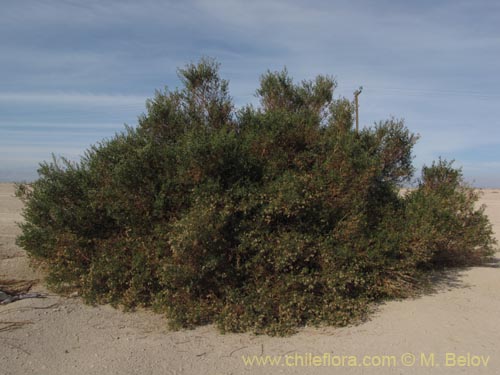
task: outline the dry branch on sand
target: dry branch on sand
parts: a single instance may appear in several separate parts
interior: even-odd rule
[[[4,279],[0,279],[0,305],[7,304],[19,300],[29,298],[42,298],[45,296],[40,293],[27,293],[32,287],[36,282],[36,280],[26,280]]]

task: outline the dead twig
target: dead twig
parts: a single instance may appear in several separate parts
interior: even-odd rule
[[[241,350],[247,348],[247,346],[242,346],[244,347],[241,347],[232,351],[231,353],[230,351],[229,357],[231,357],[233,353],[234,354],[236,352]]]
[[[0,289],[6,293],[12,295],[23,293],[27,293],[32,287],[34,285],[39,281],[37,280],[27,280],[5,279],[0,279]]]
[[[0,325],[0,332],[12,331],[21,328],[26,325],[29,324],[33,324],[33,322],[31,321],[0,321]],[[5,325],[3,326],[1,326],[1,325]]]

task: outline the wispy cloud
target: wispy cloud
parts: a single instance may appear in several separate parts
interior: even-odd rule
[[[280,0],[189,0],[181,2],[153,0],[129,1],[26,0],[3,3],[0,18],[0,42],[3,48],[0,63],[0,130],[3,139],[27,145],[40,134],[40,129],[54,135],[54,143],[47,137],[45,147],[56,153],[64,152],[59,140],[64,137],[81,152],[91,142],[115,132],[114,124],[135,123],[137,115],[144,111],[145,99],[153,95],[154,89],[177,86],[176,68],[205,55],[213,56],[222,63],[222,75],[230,80],[230,89],[237,105],[256,101],[253,95],[260,75],[267,69],[276,70],[285,66],[298,81],[318,74],[333,74],[339,83],[336,94],[351,97],[354,89],[363,84],[365,88],[361,97],[361,123],[367,125],[390,116],[404,117],[409,127],[423,136],[417,147],[418,163],[427,162],[439,155],[456,153],[463,164],[465,173],[500,173],[494,159],[500,160],[499,131],[499,88],[498,62],[500,58],[500,3],[493,0],[466,1],[462,0],[410,2],[351,0],[326,1]],[[21,154],[10,148],[10,153],[0,153],[0,164],[12,165]],[[472,154],[486,146],[492,151],[487,154],[476,152],[489,160],[473,160]],[[40,151],[32,150],[31,154],[41,158]],[[0,136],[0,148],[8,145]]]
[[[123,105],[128,106],[143,107],[146,100],[145,96],[139,96],[115,94],[100,94],[69,92],[60,92],[56,93],[52,92],[48,92],[44,93],[40,92],[0,92],[0,102],[7,103],[21,103],[66,104],[71,104],[99,106],[110,106]]]

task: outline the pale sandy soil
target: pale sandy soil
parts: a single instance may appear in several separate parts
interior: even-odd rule
[[[167,329],[164,318],[149,312],[124,313],[107,306],[94,307],[83,305],[78,298],[67,298],[51,295],[44,299],[22,300],[0,307],[0,374],[213,374],[268,374],[272,373],[315,374],[500,374],[500,263],[494,262],[488,265],[450,272],[442,276],[437,293],[410,300],[394,301],[381,306],[369,321],[357,326],[339,329],[329,328],[320,329],[306,328],[289,338],[273,338],[248,334],[220,334],[211,326],[185,331],[172,332]],[[21,203],[13,197],[13,185],[0,183],[0,278],[34,279],[41,278],[28,267],[25,253],[14,244],[15,238],[19,231],[14,222],[20,221]],[[318,366],[306,366],[308,355],[338,355],[357,356],[358,363],[374,364],[386,360],[387,366],[373,367],[356,366],[330,367],[327,359]],[[485,190],[482,200],[495,227],[497,238],[500,233],[500,190]],[[487,366],[471,367],[446,366],[446,352],[450,359],[455,355],[477,355],[490,358]],[[281,366],[244,366],[242,355],[282,355]],[[406,352],[416,356],[415,365],[404,367],[403,356]],[[427,367],[422,358],[422,353],[428,358],[434,354],[434,367]],[[8,322],[21,322],[20,328],[7,330]],[[37,284],[33,290],[46,292],[42,284]],[[389,359],[378,357],[383,355],[395,356]],[[300,355],[305,357],[302,367]],[[287,367],[284,358],[289,358]]]

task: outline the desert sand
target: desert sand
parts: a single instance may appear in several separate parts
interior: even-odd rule
[[[247,334],[221,334],[211,325],[192,330],[169,331],[164,317],[148,311],[125,313],[108,306],[85,306],[78,297],[69,298],[53,295],[39,281],[31,291],[47,293],[47,298],[23,300],[0,306],[0,374],[121,374],[267,374],[271,373],[314,374],[500,374],[500,262],[495,261],[483,266],[446,272],[439,276],[435,292],[413,299],[388,302],[378,307],[370,320],[359,325],[342,328],[305,328],[291,337],[277,338]],[[22,203],[13,196],[14,188],[12,184],[0,184],[0,278],[10,278],[36,280],[44,277],[29,268],[25,252],[15,245],[15,238],[20,232],[15,223],[21,220]],[[500,232],[500,190],[484,190],[481,202],[485,204],[498,239]],[[278,366],[245,365],[242,356],[282,356]],[[341,356],[350,356],[358,361],[341,364]],[[322,357],[321,362],[311,360],[315,354]]]

